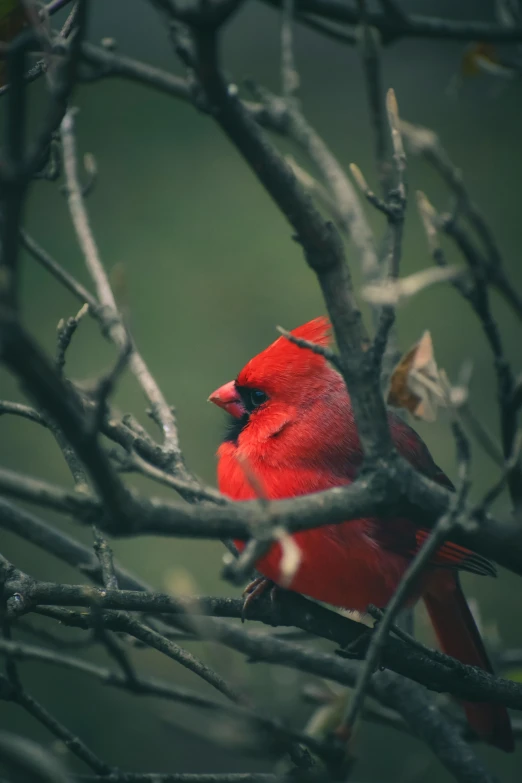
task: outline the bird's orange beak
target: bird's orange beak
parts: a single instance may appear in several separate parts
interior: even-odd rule
[[[236,388],[235,382],[231,381],[220,387],[209,396],[208,400],[223,409],[236,418],[241,418],[245,413],[245,408],[239,395]]]

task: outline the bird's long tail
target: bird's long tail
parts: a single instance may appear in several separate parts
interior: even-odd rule
[[[442,650],[463,663],[479,667],[489,673],[493,673],[483,642],[459,583],[458,577],[445,571],[441,571],[437,584],[433,586],[433,591],[426,592],[423,597]],[[502,705],[474,702],[461,702],[469,724],[479,737],[490,744],[509,752],[514,750],[514,743],[510,719],[506,710]]]

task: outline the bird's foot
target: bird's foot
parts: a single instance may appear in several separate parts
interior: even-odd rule
[[[275,598],[277,587],[272,581],[262,576],[260,576],[249,583],[243,592],[244,600],[241,615],[242,623],[246,619],[248,608],[253,601],[268,590],[270,590],[270,596],[272,603],[275,603]]]

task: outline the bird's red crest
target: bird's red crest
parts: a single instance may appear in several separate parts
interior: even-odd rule
[[[314,353],[306,348],[302,348],[289,341],[286,337],[281,336],[263,351],[251,359],[240,372],[236,382],[241,385],[267,389],[276,382],[279,387],[285,378],[294,380],[311,375],[318,375],[328,366],[323,356]],[[292,330],[291,335],[325,347],[332,343],[330,323],[326,317],[318,317]]]
[[[329,321],[325,316],[320,316],[292,330],[291,335],[325,347],[329,346],[332,342],[331,331],[331,326]],[[288,342],[286,338],[279,338]]]

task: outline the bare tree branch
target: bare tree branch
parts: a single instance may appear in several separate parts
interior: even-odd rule
[[[0,159],[0,358],[33,405],[0,400],[0,414],[20,417],[46,428],[55,438],[72,473],[74,490],[0,468],[0,527],[82,572],[94,585],[37,581],[0,557],[0,653],[5,662],[5,676],[0,674],[0,697],[22,707],[69,747],[95,773],[74,778],[117,783],[171,781],[178,783],[270,783],[302,777],[331,783],[346,774],[345,748],[341,737],[315,736],[285,726],[254,708],[239,689],[183,646],[193,641],[217,644],[255,660],[289,668],[355,689],[339,733],[348,736],[359,713],[419,738],[458,782],[492,783],[493,778],[466,742],[472,732],[435,707],[426,689],[473,701],[522,709],[521,684],[500,678],[426,647],[395,624],[397,614],[429,559],[446,539],[465,546],[522,576],[522,528],[515,516],[495,519],[488,510],[507,484],[515,507],[520,501],[520,436],[517,426],[522,386],[506,358],[502,336],[489,304],[490,287],[521,317],[522,304],[504,271],[500,249],[488,223],[467,192],[461,176],[432,132],[401,122],[393,92],[383,102],[379,47],[407,37],[453,40],[521,41],[520,16],[492,25],[408,14],[393,0],[382,0],[377,6],[333,0],[267,0],[281,10],[281,98],[251,84],[256,102],[240,100],[237,88],[222,74],[222,34],[243,0],[149,0],[162,15],[188,75],[183,78],[85,41],[88,2],[75,2],[61,31],[54,31],[50,19],[68,0],[56,0],[28,14],[29,26],[0,52],[8,57],[9,84],[5,86],[6,132]],[[251,466],[244,464],[259,501],[234,503],[190,474],[184,464],[173,411],[131,338],[116,302],[87,213],[74,132],[74,109],[68,108],[75,85],[118,76],[194,105],[220,125],[288,221],[321,288],[337,337],[338,353],[280,333],[305,350],[317,351],[341,372],[349,390],[365,459],[352,485],[269,503]],[[437,232],[452,238],[468,264],[467,273],[426,269],[412,287],[416,291],[435,281],[450,281],[474,308],[493,356],[498,388],[502,448],[473,415],[464,399],[456,414],[468,421],[502,472],[474,506],[467,501],[469,452],[456,424],[461,486],[456,495],[425,477],[395,453],[380,385],[398,354],[390,334],[395,320],[394,297],[371,303],[378,314],[373,341],[366,336],[340,234],[318,211],[307,190],[318,196],[357,250],[364,282],[398,289],[412,280],[398,280],[406,202],[406,180],[402,137],[440,173],[455,199],[450,213],[437,214],[424,196],[419,202],[432,254],[438,266],[446,263]],[[248,619],[289,631],[259,633],[236,623],[245,613],[241,598],[174,596],[157,592],[115,562],[107,535],[130,537],[149,535],[248,541],[244,551],[223,572],[241,581],[274,542],[293,546],[292,533],[358,519],[408,518],[432,531],[373,630],[292,592],[280,590],[274,600],[259,595],[249,603]],[[212,718],[246,729],[252,743],[267,759],[287,753],[296,769],[278,776],[250,774],[204,775],[137,773],[112,768],[26,691],[18,669],[24,660],[76,671],[133,695],[154,696],[204,711]],[[293,46],[295,21],[362,49],[382,195],[373,194],[356,166],[351,170],[369,202],[385,215],[388,225],[380,259],[364,211],[342,166],[305,117],[298,100],[299,76]],[[59,126],[70,215],[95,291],[94,295],[23,231],[22,220],[27,191],[32,179],[56,180],[61,173],[55,136]],[[79,315],[60,324],[55,362],[42,350],[26,325],[20,305],[20,245],[82,304]],[[88,312],[119,351],[113,366],[90,390],[65,378],[65,362],[78,321]],[[153,649],[185,667],[229,700],[219,701],[142,674],[137,664],[141,649]],[[128,362],[150,404],[163,441],[151,436],[132,414],[120,414],[107,402]],[[94,530],[94,550],[7,500],[8,496],[65,514]],[[66,773],[33,747],[18,745],[8,762],[39,781],[66,780]],[[265,137],[263,128],[292,140],[319,171],[320,183],[310,188],[304,171],[288,164]],[[31,144],[26,144],[26,84],[44,73],[46,109]],[[179,494],[184,502],[130,490],[125,481],[135,471]],[[98,643],[115,662],[114,669],[92,663],[79,655]],[[344,647],[343,657],[313,648],[313,637]],[[501,665],[518,660],[518,651],[496,651]],[[22,644],[12,635],[29,632],[40,644]],[[69,640],[69,627],[85,631],[85,641]],[[362,711],[366,694],[376,700],[378,707]],[[41,58],[30,68],[29,57]]]
[[[19,684],[10,683],[6,677],[0,674],[0,699],[13,702],[25,710],[57,738],[61,740],[70,751],[94,771],[102,775],[106,775],[112,773],[112,768],[94,754],[82,740],[61,723],[44,707],[24,690]]]
[[[263,638],[211,619],[220,617],[239,618],[242,612],[241,599],[197,598],[174,598],[165,594],[102,589],[83,585],[62,585],[35,581],[16,571],[7,580],[4,589],[10,615],[15,617],[41,606],[94,606],[103,613],[104,624],[113,630],[124,631],[142,640],[149,631],[131,624],[125,612],[138,611],[143,613],[174,616],[176,627],[186,628],[187,618],[199,616],[197,624],[187,626],[195,633],[231,646],[247,654],[256,656],[250,644],[250,639]],[[479,669],[461,664],[450,657],[398,639],[389,639],[382,651],[382,661],[388,667],[435,690],[445,690],[465,700],[503,703],[516,709],[522,709],[522,688],[518,684],[496,678]],[[345,646],[357,641],[367,633],[367,627],[290,594],[279,598],[277,607],[272,607],[270,601],[262,602],[258,600],[249,607],[249,617],[271,624],[294,625]],[[94,620],[87,615],[82,615],[77,618],[62,619],[64,623],[84,628],[92,627]],[[166,641],[153,633],[146,641],[150,646],[165,645],[164,650],[171,650]],[[278,644],[284,640],[266,637],[271,651],[289,649]],[[172,656],[180,655],[172,647]],[[270,640],[277,644],[275,648],[270,647]]]
[[[414,14],[391,14],[387,8],[382,11],[369,13],[367,17],[368,24],[380,31],[384,45],[388,45],[404,38],[416,38],[453,40],[460,41],[516,42],[522,40],[522,30],[518,27],[507,27],[501,24],[464,20],[466,21]],[[354,4],[348,4],[340,0],[296,0],[297,20],[303,14],[311,14],[316,18],[343,23],[352,26],[361,24],[361,16]],[[269,4],[277,7],[281,4],[281,0],[265,0]]]
[[[19,774],[30,774],[32,783],[71,783],[71,779],[63,767],[56,758],[34,742],[9,732],[0,731],[0,755],[8,773]]]
[[[113,340],[123,351],[128,341],[127,332],[120,317],[108,278],[100,259],[99,252],[90,225],[81,190],[77,166],[74,131],[74,115],[70,110],[65,116],[60,127],[64,152],[64,166],[66,175],[68,200],[71,216],[86,263],[96,288],[100,304],[108,309],[113,321],[110,331]],[[129,360],[131,368],[151,405],[154,412],[161,424],[165,441],[165,448],[170,452],[177,470],[184,472],[179,443],[175,418],[171,408],[166,401],[140,354],[132,347]]]
[[[500,331],[491,311],[487,281],[487,264],[467,234],[458,223],[456,216],[438,216],[436,212],[424,194],[420,193],[418,197],[418,204],[434,260],[441,266],[446,266],[445,256],[438,242],[436,234],[439,226],[454,239],[468,264],[472,275],[472,282],[456,279],[452,281],[454,286],[469,303],[480,321],[486,340],[493,355],[497,386],[497,394],[501,424],[501,434],[504,459],[509,460],[512,454],[517,426],[517,410],[513,402],[514,376],[509,362],[506,357]],[[510,493],[515,507],[520,503],[522,496],[522,469],[515,464],[509,476]],[[467,194],[459,197],[468,203]]]

